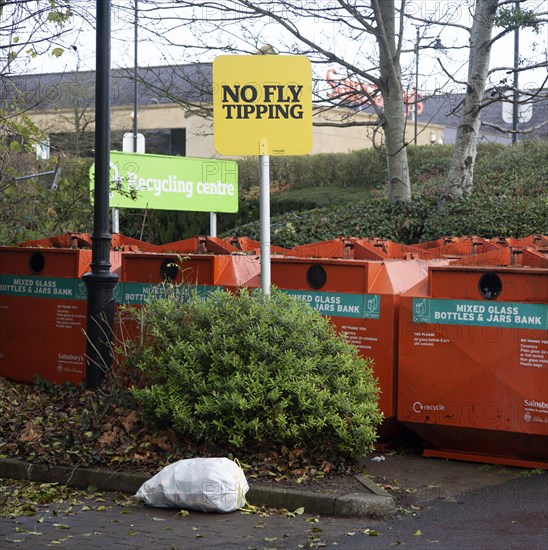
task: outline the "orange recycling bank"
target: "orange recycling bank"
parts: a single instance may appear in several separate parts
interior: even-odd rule
[[[340,333],[345,334],[348,341],[354,345],[361,356],[373,359],[372,370],[380,386],[379,407],[385,419],[380,431],[380,438],[386,439],[392,436],[398,429],[396,421],[397,318],[398,295],[424,279],[427,271],[426,263],[421,261],[375,261],[335,258],[307,258],[287,256],[272,256],[272,283],[279,288],[305,302],[329,319]],[[335,252],[338,243],[332,242],[294,248],[289,254],[309,254],[311,247],[323,246],[323,254],[329,246]]]
[[[72,233],[61,236],[23,243],[17,247],[0,247],[0,376],[22,381],[33,381],[36,375],[51,382],[81,384],[85,378],[86,358],[87,292],[82,276],[89,271],[92,255],[90,235]],[[154,250],[156,246],[117,234],[113,235],[110,256],[113,272],[119,272],[122,256],[143,250]],[[120,284],[115,288],[115,298],[119,301]]]
[[[80,383],[84,379],[86,343],[83,331],[86,327],[87,291],[81,277],[88,270],[91,259],[91,250],[53,249],[46,250],[3,247],[0,251],[0,262],[2,266],[0,277],[0,324],[2,331],[0,342],[0,375],[17,380],[32,381],[36,374],[48,381]]]
[[[398,386],[398,418],[433,447],[426,455],[476,460],[496,455],[499,463],[545,467],[548,456],[548,287],[546,283],[546,270],[526,267],[471,267],[450,266],[430,269],[428,285],[401,298]]]

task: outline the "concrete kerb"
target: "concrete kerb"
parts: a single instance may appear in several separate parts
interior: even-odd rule
[[[396,508],[394,500],[386,491],[364,476],[357,476],[358,480],[365,486],[364,493],[355,493],[340,495],[311,492],[288,488],[282,488],[252,484],[246,498],[251,504],[291,510],[303,507],[307,513],[344,517],[370,517],[381,518],[392,514]],[[99,490],[135,494],[139,488],[150,476],[142,474],[133,474],[86,468],[33,464],[15,459],[0,459],[0,478],[26,480],[47,483],[57,483],[85,490],[92,485]]]

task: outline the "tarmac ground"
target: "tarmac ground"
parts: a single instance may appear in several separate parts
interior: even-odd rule
[[[306,548],[383,549],[401,546],[406,548],[473,549],[521,549],[534,550],[544,548],[548,537],[548,473],[543,471],[425,458],[412,454],[377,455],[378,460],[367,462],[367,472],[379,489],[372,497],[392,498],[390,507],[381,506],[379,515],[358,506],[358,516],[340,517],[333,515],[332,503],[339,498],[335,495],[301,493],[304,511],[298,510],[299,495],[287,490],[287,499],[276,495],[278,508],[287,508],[288,512],[265,511],[253,513],[210,514],[149,507],[107,491],[92,494],[70,506],[65,501],[45,506],[35,515],[0,518],[0,548],[63,548],[94,549],[98,548],[209,549],[277,550]],[[268,494],[255,489],[257,497],[268,498]],[[6,468],[0,464],[0,475],[6,478]],[[11,482],[4,480],[3,485],[9,488]],[[116,480],[111,478],[113,489]],[[291,506],[281,506],[285,502]]]

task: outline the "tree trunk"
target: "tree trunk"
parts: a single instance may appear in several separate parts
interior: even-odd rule
[[[381,84],[380,88],[384,103],[384,113],[383,128],[385,136],[389,193],[390,202],[402,202],[411,200],[411,190],[408,166],[407,151],[405,141],[405,120],[403,102],[403,90],[401,82],[400,53],[396,46],[396,13],[394,0],[377,0],[372,2],[379,35],[377,39],[379,47]]]
[[[389,188],[389,197],[391,202],[398,202],[409,201],[411,198],[411,190],[408,166],[407,150],[404,140],[405,124],[403,112],[402,97],[403,91],[400,84],[399,86],[390,86],[386,93],[383,93],[385,110],[383,126],[385,138],[388,180]]]
[[[480,112],[488,73],[491,47],[491,37],[496,12],[499,0],[476,0],[476,7],[471,32],[467,88],[464,99],[462,111],[456,136],[456,140],[451,165],[439,202],[440,207],[449,202],[454,201],[472,192],[474,170],[477,148],[477,138],[481,121]]]

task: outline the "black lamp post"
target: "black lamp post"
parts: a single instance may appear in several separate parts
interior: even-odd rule
[[[102,0],[97,2],[96,41],[96,89],[95,168],[94,207],[94,224],[92,236],[92,251],[91,272],[82,276],[87,288],[87,361],[85,381],[87,388],[97,388],[103,380],[106,372],[111,366],[111,348],[114,320],[114,300],[113,291],[119,277],[110,271],[111,266],[110,259],[111,237],[109,229],[110,137],[110,93],[111,89],[110,74],[111,60],[110,56],[111,42],[111,0]]]

